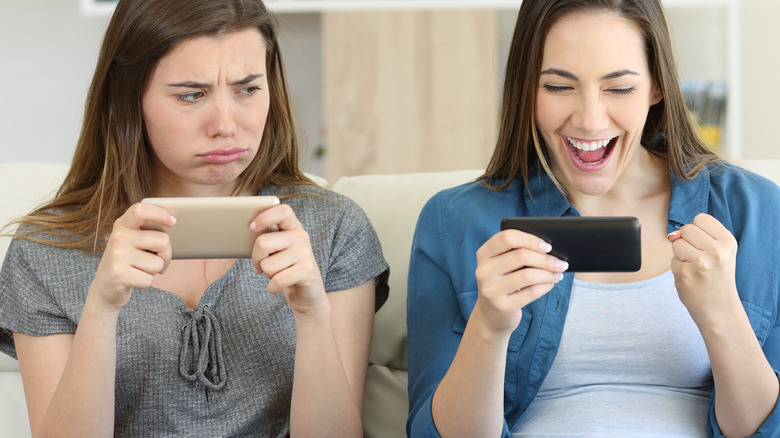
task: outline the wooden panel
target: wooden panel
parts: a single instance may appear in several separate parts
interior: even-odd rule
[[[485,167],[494,146],[499,93],[496,69],[497,37],[497,18],[494,11],[451,11],[328,12],[323,14],[324,107],[327,178],[331,181],[345,175],[449,170]]]

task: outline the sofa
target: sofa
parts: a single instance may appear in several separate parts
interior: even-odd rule
[[[365,210],[375,227],[382,243],[385,256],[391,268],[389,300],[376,315],[365,393],[363,413],[365,436],[369,438],[395,438],[405,436],[405,423],[408,410],[407,387],[406,310],[406,280],[412,236],[418,213],[427,199],[439,190],[474,179],[482,172],[475,169],[444,172],[343,177],[329,184],[320,178],[317,182],[355,200]],[[67,166],[58,164],[28,163],[0,163],[0,223],[5,224],[12,218],[22,215],[53,194],[67,171]],[[30,435],[22,385],[16,360],[0,353],[0,437],[26,437]],[[742,161],[745,167],[764,175],[780,184],[780,160]],[[0,259],[4,258],[9,239],[3,237],[0,241]]]

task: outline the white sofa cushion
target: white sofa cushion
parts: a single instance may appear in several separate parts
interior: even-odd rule
[[[388,300],[376,315],[364,399],[363,414],[364,436],[368,438],[388,438],[405,436],[405,424],[408,413],[408,395],[406,304],[407,273],[409,262],[412,238],[419,213],[425,202],[438,191],[472,180],[482,174],[482,170],[463,170],[459,171],[385,175],[369,175],[340,178],[332,185],[332,189],[353,199],[364,209],[375,228],[382,244],[384,255],[390,266],[390,292]]]
[[[8,222],[29,212],[36,206],[50,198],[59,187],[67,171],[69,166],[62,164],[28,163],[0,163],[0,227],[5,226]],[[0,424],[2,424],[2,436],[13,437],[27,437],[31,435],[21,379],[16,360],[4,354],[0,354]],[[0,238],[0,260],[4,260],[6,251],[10,240],[6,238]],[[3,233],[10,233],[13,229],[3,229]]]

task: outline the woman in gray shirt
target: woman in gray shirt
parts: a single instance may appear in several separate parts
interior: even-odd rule
[[[387,299],[387,269],[378,240],[364,213],[349,199],[317,187],[297,169],[297,147],[274,20],[260,0],[120,0],[109,24],[87,101],[83,127],[70,172],[53,200],[18,221],[20,227],[0,272],[0,350],[19,359],[33,436],[362,436],[360,414],[374,311]],[[139,203],[145,197],[194,197],[256,195],[278,196],[282,203],[259,214],[248,226],[259,233],[249,259],[172,260],[170,239],[149,225],[175,226],[176,219],[163,207]]]

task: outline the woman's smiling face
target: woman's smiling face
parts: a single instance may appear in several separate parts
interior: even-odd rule
[[[626,172],[640,171],[640,154],[646,153],[640,142],[649,107],[661,101],[662,95],[650,76],[643,38],[637,27],[630,20],[605,12],[568,14],[552,25],[546,38],[536,102],[536,122],[552,162],[552,168],[557,178],[570,195],[578,193],[594,196],[608,193]]]

